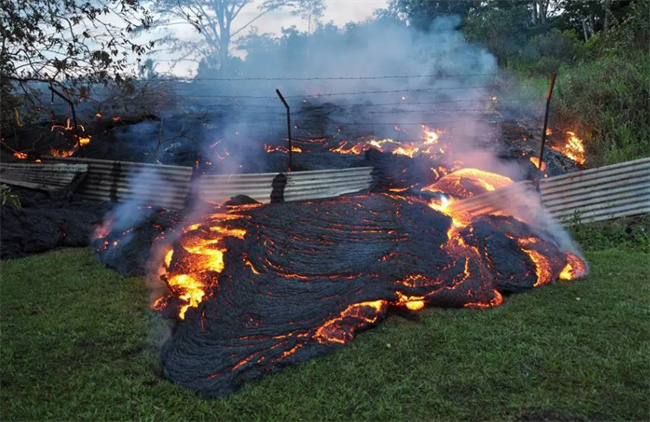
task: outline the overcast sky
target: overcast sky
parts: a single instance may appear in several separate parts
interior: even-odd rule
[[[375,10],[387,7],[389,0],[324,0],[327,7],[321,20],[323,23],[332,22],[340,27],[348,23],[362,21],[373,16]],[[295,26],[302,31],[307,31],[308,22],[298,17],[291,15],[289,11],[278,11],[267,14],[254,23],[258,33],[269,33],[277,35],[281,34],[282,29]],[[233,31],[256,16],[258,0],[247,9],[243,11],[233,26]],[[191,62],[184,62],[176,65],[172,73],[181,76],[188,76],[193,73],[197,65]],[[174,33],[184,39],[196,39],[199,35],[189,26],[174,26]],[[153,58],[159,60],[157,71],[165,73],[169,68],[170,62],[162,60],[159,54]],[[312,22],[312,31],[314,26]],[[248,33],[248,30],[243,33]]]

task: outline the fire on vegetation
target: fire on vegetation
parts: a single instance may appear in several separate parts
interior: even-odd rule
[[[586,161],[586,153],[583,141],[577,136],[575,132],[567,131],[566,134],[566,141],[564,145],[559,147],[553,146],[552,148],[560,152],[567,157],[571,159],[580,165],[584,165]]]

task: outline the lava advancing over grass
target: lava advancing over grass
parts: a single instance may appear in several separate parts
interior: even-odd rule
[[[485,308],[502,304],[504,293],[521,292],[561,279],[574,279],[584,275],[586,264],[573,253],[561,250],[552,236],[510,216],[452,214],[447,195],[424,199],[414,196],[383,193],[363,193],[326,200],[280,204],[222,207],[186,228],[184,233],[165,254],[162,276],[170,291],[153,304],[166,317],[177,320],[172,334],[163,347],[162,358],[165,376],[186,387],[206,395],[227,395],[243,382],[335,350],[353,339],[356,333],[377,323],[391,307],[414,311],[430,306]],[[440,180],[431,190],[465,197],[498,187],[506,181],[497,176],[481,183],[479,172],[466,171]]]

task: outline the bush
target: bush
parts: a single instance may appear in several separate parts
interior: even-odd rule
[[[598,251],[606,249],[635,250],[646,252],[650,252],[650,216],[646,214],[641,216],[622,218],[610,221],[582,224],[581,223],[570,226],[568,230],[577,242],[584,250],[591,251]]]
[[[532,37],[528,43],[524,48],[521,58],[518,62],[520,67],[533,74],[548,74],[557,72],[562,65],[573,64],[582,57],[584,48],[574,31],[565,31],[563,32],[553,28],[550,32]]]
[[[645,157],[650,149],[650,128],[648,100],[650,96],[650,73],[647,65],[650,56],[647,52],[640,52],[636,58],[623,59],[619,56],[605,55],[595,60],[582,62],[576,66],[562,66],[558,80],[557,98],[554,107],[557,121],[572,125],[574,130],[585,140],[587,149],[587,159],[590,166],[598,166]]]

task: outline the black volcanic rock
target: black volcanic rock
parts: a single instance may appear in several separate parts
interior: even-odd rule
[[[454,228],[451,218],[430,208],[427,203],[413,198],[376,194],[358,194],[326,200],[229,208],[233,218],[224,218],[224,210],[218,210],[183,234],[173,246],[173,254],[164,279],[170,283],[171,294],[156,303],[162,314],[177,319],[172,335],[164,345],[161,356],[166,377],[199,393],[212,396],[228,394],[244,382],[333,351],[352,340],[356,332],[375,325],[391,307],[405,307],[412,301],[435,306],[484,308],[501,304],[501,292],[518,292],[532,289],[538,279],[537,267],[528,250],[533,249],[542,253],[549,264],[549,282],[554,281],[567,262],[567,256],[550,239],[535,235],[529,226],[510,217],[476,216],[468,226]],[[189,307],[184,299],[191,291],[179,286],[179,277],[190,277],[193,284],[202,286],[204,294],[196,304]],[[223,269],[206,264],[220,247],[223,251]]]

